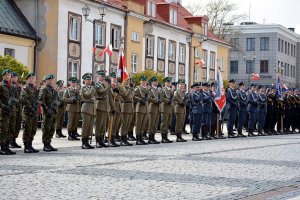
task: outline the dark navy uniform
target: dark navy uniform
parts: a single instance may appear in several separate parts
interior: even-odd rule
[[[210,125],[210,119],[212,111],[212,97],[209,91],[204,91],[202,92],[203,96],[203,106],[202,123],[202,135],[203,139],[210,139],[209,133]],[[203,84],[204,87],[207,84]]]
[[[227,123],[228,137],[235,137],[235,133],[233,131],[233,126],[235,122],[237,114],[238,108],[238,103],[237,98],[238,98],[236,90],[232,88],[228,88],[226,96],[227,107],[228,111],[228,119]]]
[[[244,137],[244,135],[242,133],[242,129],[246,119],[247,114],[246,110],[247,106],[247,96],[246,92],[242,89],[240,88],[238,91],[238,123],[237,127],[238,131],[238,137]],[[242,82],[238,84],[240,87],[244,85],[244,83]]]
[[[273,134],[271,132],[271,122],[273,111],[273,102],[272,93],[268,94],[268,91],[266,97],[267,107],[267,111],[265,121],[264,128],[264,132],[269,135]]]
[[[192,114],[192,118],[193,120],[191,126],[192,124],[192,129],[193,139],[194,141],[198,141],[200,140],[199,135],[201,126],[202,118],[202,110],[203,94],[199,91],[195,91],[191,93],[191,103],[192,111],[191,109]]]
[[[256,121],[257,113],[258,99],[256,95],[253,91],[250,91],[248,94],[248,100],[247,111],[249,116],[248,123],[248,132],[249,132],[248,136],[254,136],[254,134],[253,133]]]
[[[277,131],[279,131],[279,130],[275,131],[275,126],[277,122],[278,124],[279,118],[279,98],[278,98],[276,93],[273,92],[271,95],[272,100],[273,104],[273,110],[271,119],[271,123],[270,128],[271,126],[271,131],[273,134],[277,134]]]
[[[262,131],[263,128],[265,123],[265,119],[267,111],[266,100],[266,95],[263,93],[258,93],[257,98],[258,96],[258,107],[257,111],[258,111],[257,115],[258,129],[258,135],[260,136],[264,135]]]

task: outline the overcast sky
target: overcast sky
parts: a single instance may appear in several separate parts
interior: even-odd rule
[[[275,23],[280,24],[288,28],[291,27],[296,28],[296,33],[300,34],[300,0],[229,0],[237,5],[239,13],[245,14],[249,17],[249,6],[250,8],[250,20],[259,23]],[[182,3],[184,6],[190,4],[200,4],[205,5],[210,0],[182,0]],[[248,17],[247,20],[248,22]]]

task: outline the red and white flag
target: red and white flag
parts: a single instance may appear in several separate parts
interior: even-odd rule
[[[113,49],[112,46],[113,45],[109,45],[104,49],[102,50],[104,51],[100,51],[99,56],[102,57],[103,56],[105,52],[110,56],[112,56],[113,51],[111,50]]]
[[[251,77],[252,75],[251,79],[254,80],[260,80],[260,78],[259,74],[252,73]]]
[[[214,98],[214,102],[217,107],[218,108],[221,113],[222,111],[225,107],[226,103],[226,98],[224,90],[223,81],[221,73],[220,68],[217,69],[216,84],[216,94]]]
[[[195,64],[200,66],[201,68],[204,64],[205,66],[205,61],[202,59],[200,60],[195,62]]]
[[[124,53],[122,48],[120,48],[119,57],[119,63],[117,73],[117,78],[122,82],[127,79],[128,79],[129,76],[127,70],[126,65],[126,61]]]

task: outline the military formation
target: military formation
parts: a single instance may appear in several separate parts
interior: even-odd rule
[[[171,77],[165,77],[160,84],[157,76],[150,77],[140,76],[140,85],[136,86],[133,77],[120,82],[113,71],[108,77],[105,70],[96,71],[98,81],[94,82],[92,73],[87,73],[82,76],[83,84],[75,77],[68,78],[67,87],[62,80],[55,81],[54,75],[50,74],[44,77],[43,82],[37,88],[35,73],[29,73],[26,77],[26,82],[21,84],[17,73],[5,69],[1,74],[2,80],[0,87],[0,135],[1,155],[11,155],[17,153],[11,148],[22,148],[16,141],[23,126],[23,133],[24,153],[39,153],[32,145],[38,126],[38,118],[42,115],[42,133],[43,151],[47,152],[58,151],[52,145],[52,139],[54,135],[58,138],[65,138],[70,141],[77,141],[81,137],[82,149],[88,149],[127,146],[133,146],[132,141],[139,145],[166,143],[173,143],[168,137],[169,134],[176,135],[176,142],[187,142],[182,136],[187,133],[185,129],[186,123],[190,124],[193,141],[217,139],[224,139],[223,126],[225,121],[229,138],[299,133],[300,116],[300,103],[299,90],[294,89],[279,92],[274,86],[252,85],[247,90],[243,81],[236,86],[234,79],[229,81],[230,85],[225,92],[226,98],[226,108],[220,111],[215,102],[216,92],[215,83],[203,82],[194,83],[189,91],[183,78],[173,83]],[[67,121],[67,136],[63,134],[64,121]],[[157,133],[161,133],[161,142],[156,137]],[[81,136],[77,131],[81,125]],[[248,135],[243,135],[243,129],[247,131]]]

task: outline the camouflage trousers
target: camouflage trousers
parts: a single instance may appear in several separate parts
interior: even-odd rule
[[[0,112],[0,143],[1,145],[5,145],[6,143],[11,141],[10,138],[11,138],[10,134],[10,130],[9,128],[10,126],[11,116],[7,113],[2,110]]]
[[[48,116],[50,115],[43,115],[42,130],[42,140],[44,144],[51,143],[51,141],[55,131],[56,117],[56,115]]]
[[[9,130],[10,132],[10,137],[9,139],[11,140],[17,138],[21,129],[22,117],[22,113],[20,108],[18,109],[13,112],[12,113],[11,117]]]
[[[38,117],[37,115],[33,117],[32,115],[23,114],[22,118],[23,118],[24,127],[23,136],[23,142],[26,143],[32,142],[36,133],[38,124]]]

